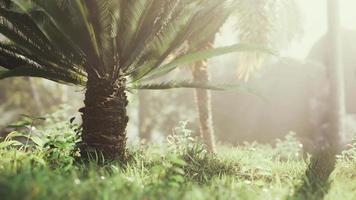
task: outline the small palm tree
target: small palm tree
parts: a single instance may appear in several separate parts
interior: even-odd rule
[[[224,3],[223,1],[185,0],[139,0],[135,1],[119,0],[19,0],[0,0],[0,31],[8,40],[0,44],[0,64],[3,68],[0,72],[0,79],[9,77],[22,76],[40,77],[61,83],[84,86],[86,90],[84,106],[81,110],[83,121],[82,144],[82,152],[90,152],[94,150],[101,153],[107,159],[126,159],[126,127],[129,119],[126,113],[127,100],[126,91],[130,89],[148,88],[195,87],[199,85],[185,82],[181,84],[172,82],[155,85],[145,85],[143,82],[167,73],[179,65],[242,49],[238,44],[229,47],[188,54],[186,42],[188,38],[200,41],[205,39],[205,34],[197,31],[197,24],[204,26],[212,25],[210,21],[204,20],[204,16],[209,16],[215,8],[216,2]]]

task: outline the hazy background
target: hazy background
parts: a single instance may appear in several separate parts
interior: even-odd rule
[[[305,58],[313,43],[314,43],[325,33],[327,29],[326,12],[326,0],[298,0],[298,4],[299,3],[304,15],[304,35],[300,42],[295,43],[287,50],[282,54],[292,57],[303,59]],[[340,0],[341,19],[341,23],[343,27],[349,29],[356,30],[356,14],[355,10],[356,6],[356,1],[350,0]]]
[[[303,32],[300,38],[292,43],[289,47],[282,50],[280,58],[269,60],[261,72],[255,74],[249,82],[237,81],[236,74],[237,56],[234,54],[215,58],[210,61],[210,72],[214,83],[237,83],[257,91],[263,96],[262,98],[255,95],[237,91],[221,92],[213,92],[213,114],[216,135],[219,141],[234,143],[257,140],[261,142],[272,142],[278,137],[282,137],[290,131],[295,131],[302,135],[310,135],[307,123],[308,104],[312,98],[309,89],[318,84],[314,77],[307,77],[306,74],[318,75],[313,68],[304,63],[314,44],[326,33],[326,0],[298,0],[302,13],[302,22]],[[140,132],[147,138],[153,138],[155,142],[164,139],[180,121],[187,121],[190,129],[197,133],[197,118],[195,110],[193,90],[178,89],[167,91],[145,91],[140,94],[144,98],[139,100],[137,92],[130,94],[131,103],[129,109],[130,120],[128,130],[128,134],[131,141],[136,139]],[[12,121],[21,113],[41,115],[57,110],[59,105],[66,104],[70,105],[67,110],[68,118],[75,116],[80,124],[80,118],[77,111],[81,106],[84,92],[81,88],[77,88],[62,86],[38,79],[32,79],[31,84],[17,84],[24,79],[0,81],[0,92],[11,89],[12,93],[2,100],[0,95],[0,110],[3,114],[0,124],[0,128]],[[356,30],[356,0],[341,0],[341,20],[344,28]],[[216,46],[237,42],[236,35],[233,31],[235,27],[229,22],[223,29],[216,40]],[[179,76],[186,80],[191,77],[184,67],[170,76]],[[350,46],[356,43],[356,33],[349,33],[351,39]],[[351,52],[346,52],[353,58],[352,54],[356,53],[349,48]],[[41,107],[35,99],[40,99]],[[271,122],[265,119],[274,119]],[[44,106],[43,110],[37,109]]]

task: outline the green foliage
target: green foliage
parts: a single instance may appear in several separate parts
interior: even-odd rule
[[[139,83],[128,89],[130,89],[157,90],[175,89],[180,88],[197,88],[213,90],[223,90],[227,87],[223,85],[212,85],[208,84],[196,83],[189,81],[166,81],[168,82],[153,83],[141,84]]]
[[[65,199],[138,199],[283,199],[289,196],[293,199],[292,195],[295,185],[299,185],[303,179],[303,174],[307,165],[299,156],[287,155],[282,151],[299,152],[300,148],[293,135],[289,135],[283,140],[279,140],[275,148],[254,143],[236,147],[219,145],[217,155],[208,154],[198,140],[191,136],[192,132],[186,128],[186,122],[182,124],[174,130],[174,134],[165,142],[161,144],[150,144],[138,147],[132,147],[131,160],[125,165],[117,163],[108,163],[104,165],[98,165],[94,162],[85,165],[80,162],[74,162],[76,155],[74,146],[76,142],[76,133],[78,126],[69,122],[63,122],[64,109],[54,114],[45,117],[45,120],[26,116],[20,122],[15,124],[19,130],[9,135],[0,145],[0,193],[1,199]],[[339,157],[337,168],[331,178],[333,183],[325,199],[354,199],[355,173],[355,147],[351,145],[349,150],[344,152],[345,157]],[[19,136],[26,140],[19,141]],[[33,134],[28,134],[31,129]]]
[[[347,150],[343,151],[341,155],[338,156],[338,159],[344,161],[350,162],[352,161],[356,161],[356,138],[354,138],[351,143],[347,146]]]
[[[300,160],[302,157],[303,152],[302,148],[303,146],[296,138],[296,134],[293,132],[292,132],[285,136],[284,140],[277,139],[276,146],[276,152],[275,152],[277,160]]]
[[[0,146],[0,149],[5,150],[18,150],[13,158],[9,154],[8,161],[15,159],[19,156],[23,158],[23,162],[27,162],[29,159],[38,164],[45,165],[45,163],[48,167],[56,169],[59,168],[63,171],[69,170],[73,166],[75,159],[78,155],[78,150],[75,145],[79,141],[77,132],[79,131],[79,126],[68,122],[63,122],[63,117],[66,110],[63,109],[45,117],[33,117],[26,115],[22,115],[22,118],[18,121],[8,126],[14,130],[4,139]]]
[[[221,12],[227,8],[229,1],[213,0],[215,1],[191,0],[180,1],[176,0],[156,0],[124,1],[92,0],[88,1],[80,0],[72,1],[38,0],[31,1],[15,0],[6,3],[2,0],[2,5],[0,9],[0,33],[6,37],[7,41],[0,44],[1,67],[0,78],[23,76],[41,77],[58,82],[84,86],[89,75],[96,78],[108,78],[115,81],[120,77],[131,78],[133,83],[143,78],[152,78],[166,73],[181,65],[223,54],[254,48],[244,44],[240,44],[197,52],[190,52],[186,50],[186,42],[189,38],[191,49],[210,38],[210,34],[201,34],[202,32],[215,34],[225,21],[228,16],[229,12]]]
[[[207,152],[203,142],[198,140],[192,136],[192,132],[187,128],[187,122],[182,122],[179,127],[175,128],[172,135],[168,137],[168,153],[174,155],[178,155],[180,160],[183,161],[182,170],[184,173],[185,180],[186,179],[195,181],[199,183],[206,183],[214,177],[220,177],[224,175],[233,175],[238,173],[240,167],[237,160],[233,162],[219,158],[216,154],[211,154]]]

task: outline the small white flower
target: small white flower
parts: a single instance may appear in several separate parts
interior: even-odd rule
[[[134,177],[126,177],[126,180],[130,182],[134,182]]]
[[[244,182],[249,185],[252,183],[251,181],[247,180]]]
[[[79,185],[81,181],[77,178],[77,179],[74,180],[74,183],[77,185]]]

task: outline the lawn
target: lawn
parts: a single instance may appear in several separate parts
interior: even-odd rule
[[[303,182],[304,173],[308,163],[308,158],[302,155],[301,146],[292,133],[285,138],[277,141],[275,146],[265,145],[254,143],[247,143],[240,146],[218,145],[217,154],[210,154],[206,152],[201,144],[191,136],[191,131],[185,128],[184,124],[175,129],[175,134],[168,137],[166,142],[159,144],[130,144],[130,160],[126,163],[113,162],[107,163],[102,163],[99,155],[90,162],[84,162],[79,159],[76,147],[78,126],[67,122],[59,121],[53,116],[42,119],[35,119],[24,116],[23,120],[12,126],[19,131],[12,132],[0,145],[0,200],[33,199],[140,199],[144,200],[153,199],[251,199],[304,199],[303,194],[295,195],[295,191]],[[336,169],[330,178],[330,189],[323,188],[326,195],[324,199],[356,199],[356,145],[351,148],[338,157],[338,163]],[[27,132],[31,137],[24,136]]]

